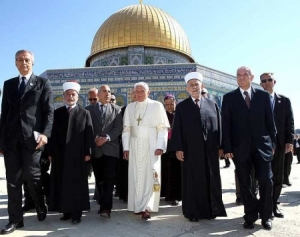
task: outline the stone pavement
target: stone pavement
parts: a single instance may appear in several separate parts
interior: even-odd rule
[[[95,201],[91,201],[91,212],[84,213],[81,224],[77,225],[72,225],[70,221],[64,222],[60,221],[61,214],[53,213],[49,213],[46,220],[43,223],[38,221],[34,212],[26,214],[24,220],[25,227],[7,236],[14,237],[19,237],[24,236],[29,237],[38,236],[61,237],[75,237],[79,236],[88,237],[174,237],[225,236],[231,237],[256,236],[266,237],[271,236],[300,236],[300,193],[299,189],[300,181],[300,164],[295,164],[295,158],[292,167],[291,182],[293,186],[283,188],[283,192],[280,200],[280,209],[285,213],[285,218],[281,219],[275,218],[273,222],[273,230],[267,231],[262,228],[260,221],[257,221],[254,229],[250,230],[244,230],[242,226],[243,206],[236,206],[235,201],[234,169],[233,165],[227,169],[222,168],[224,161],[220,162],[223,187],[223,199],[227,211],[228,217],[224,218],[218,218],[214,220],[201,220],[198,222],[190,222],[182,216],[181,207],[172,207],[162,199],[159,213],[153,214],[151,220],[147,221],[141,220],[141,216],[135,215],[130,212],[127,212],[125,203],[117,199],[114,200],[114,208],[110,219],[103,219],[97,213],[98,207]],[[7,198],[5,172],[3,157],[0,157],[0,229],[7,224]],[[90,195],[93,196],[94,181],[91,177],[90,184]]]

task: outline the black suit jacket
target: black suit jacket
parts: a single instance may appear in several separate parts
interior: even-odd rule
[[[300,147],[299,147],[297,148],[296,146],[296,142],[298,142],[299,146],[300,146],[300,139],[294,139],[293,143],[294,147],[294,153],[292,153],[296,156],[297,155],[296,150],[296,148],[297,150],[300,149]]]
[[[233,153],[236,159],[238,156],[241,160],[244,157],[245,147],[252,145],[250,144],[251,139],[256,145],[259,152],[264,160],[272,160],[272,149],[275,149],[276,145],[276,132],[270,100],[270,95],[266,92],[258,89],[252,88],[251,99],[251,104],[249,110],[242,95],[239,88],[224,95],[222,106],[222,144],[224,149],[224,153]]]
[[[33,131],[36,131],[49,137],[50,137],[53,121],[53,115],[54,111],[52,89],[49,80],[32,74],[26,86],[25,91],[21,99],[18,98],[19,76],[5,81],[3,91],[0,131],[1,141],[1,150],[11,149],[16,140],[16,136],[18,133],[18,129],[21,127],[24,137],[29,148],[33,149],[37,146],[34,138]]]
[[[274,117],[277,133],[277,145],[282,148],[280,149],[285,149],[285,144],[288,143],[293,144],[294,136],[294,121],[292,108],[290,100],[286,97],[282,95],[275,93],[274,113]]]

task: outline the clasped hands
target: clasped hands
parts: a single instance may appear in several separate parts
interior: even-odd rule
[[[96,146],[101,146],[108,141],[108,138],[106,137],[101,136],[97,136],[94,141],[96,144]]]

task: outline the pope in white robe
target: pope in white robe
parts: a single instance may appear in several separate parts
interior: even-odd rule
[[[128,185],[128,211],[132,211],[135,213],[142,213],[142,219],[148,219],[143,217],[144,212],[158,212],[160,197],[160,191],[154,190],[154,183],[160,182],[161,176],[161,154],[166,151],[168,129],[170,126],[162,103],[152,100],[148,98],[149,92],[149,88],[147,84],[143,82],[135,84],[134,90],[135,96],[137,101],[128,105],[126,108],[123,120],[124,122],[124,128],[122,136],[124,154],[124,158],[129,160]],[[158,176],[155,181],[155,172]]]

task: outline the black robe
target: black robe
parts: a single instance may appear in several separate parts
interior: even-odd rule
[[[56,109],[54,113],[54,120],[51,138],[49,144],[49,154],[52,158],[51,171],[50,175],[51,183],[49,211],[58,211],[64,213],[72,213],[79,212],[90,209],[89,197],[87,164],[84,159],[86,155],[91,155],[91,147],[93,135],[92,123],[89,111],[88,111],[78,105],[71,110],[69,114],[65,106]]]
[[[181,201],[181,162],[177,159],[174,151],[170,151],[169,146],[170,148],[170,138],[172,135],[172,128],[175,112],[175,111],[172,113],[166,112],[171,128],[169,131],[167,150],[161,157],[161,197],[165,197],[166,202],[167,201]]]
[[[211,219],[217,216],[227,216],[222,199],[222,193],[218,151],[220,147],[221,138],[219,109],[213,101],[209,99],[202,98],[201,103],[201,111],[191,98],[186,99],[177,105],[173,127],[170,149],[176,151],[184,151],[184,160],[182,163],[182,204],[183,214],[186,218],[199,219]]]
[[[119,199],[124,200],[122,201],[127,202],[128,196],[128,170],[129,164],[128,160],[124,159],[123,158],[123,152],[122,137],[122,133],[119,138],[120,140],[120,159],[118,159],[119,164],[119,171],[118,169],[119,177],[118,187],[119,195]],[[123,118],[125,112],[126,106],[125,106],[121,108],[121,113]]]

